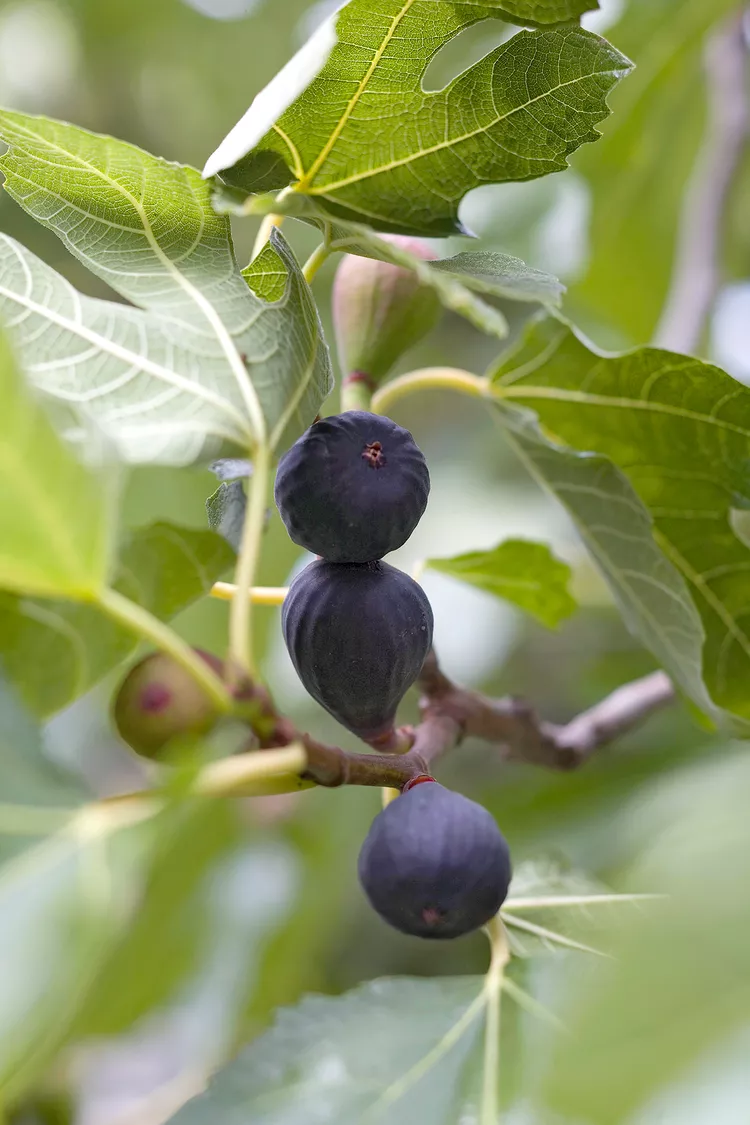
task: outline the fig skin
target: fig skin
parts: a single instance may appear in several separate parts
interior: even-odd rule
[[[388,923],[405,934],[434,939],[452,939],[480,928],[496,915],[507,895],[511,877],[510,855],[507,843],[490,813],[477,803],[434,782],[426,780],[407,790],[377,815],[361,850],[358,863],[359,880],[373,908]]]
[[[421,282],[414,271],[393,264],[359,256],[345,255],[337,269],[332,292],[332,311],[339,358],[344,374],[360,373],[374,387],[382,381],[402,355],[422,340],[439,323],[443,308],[435,291]],[[386,240],[426,261],[435,260],[435,255],[430,246],[418,239],[390,235]]]
[[[398,705],[420,672],[432,643],[433,617],[430,604],[421,587],[406,574],[383,562],[360,565],[335,564],[320,560],[307,566],[293,581],[281,612],[284,638],[296,671],[309,694],[345,727],[367,742],[376,742],[392,733]]]
[[[210,730],[220,716],[215,704],[191,675],[168,654],[158,652],[147,656],[132,668],[120,686],[113,705],[114,722],[120,736],[136,753],[149,758],[157,758],[170,740],[180,735],[200,735]],[[221,676],[223,669],[222,661],[212,654],[196,649],[196,653]]]
[[[362,411],[350,411],[318,421],[282,456],[276,476],[275,497],[278,509],[292,541],[332,563],[364,563],[375,561],[404,544],[415,529],[427,505],[430,483],[427,465],[411,434],[388,418]]]

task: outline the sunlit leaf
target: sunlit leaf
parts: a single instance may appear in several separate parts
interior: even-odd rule
[[[496,0],[461,6],[444,0],[386,0],[375,14],[368,0],[350,0],[318,35],[313,78],[291,102],[280,95],[305,67],[289,66],[284,81],[263,92],[207,165],[205,174],[220,172],[228,183],[252,193],[288,187],[313,199],[321,216],[359,220],[380,229],[439,236],[461,231],[457,210],[464,195],[481,184],[530,179],[565,168],[569,154],[598,136],[594,126],[607,115],[606,95],[630,67],[628,60],[606,42],[576,27],[520,32],[439,92],[425,92],[420,83],[430,61],[442,46],[471,24],[490,17],[548,24],[573,20],[591,4],[504,3]],[[304,48],[305,62],[313,48]]]
[[[73,450],[58,437],[41,403],[26,385],[4,335],[0,337],[0,509],[0,587],[30,594],[90,597],[104,585],[108,569],[113,520],[111,510],[114,500],[111,472],[102,467],[91,469],[81,464]],[[96,437],[92,432],[90,452],[94,452]]]
[[[430,559],[428,564],[431,568],[470,584],[516,605],[552,629],[576,610],[576,604],[568,589],[571,576],[570,568],[555,557],[546,545],[520,540],[507,540],[491,551],[468,553],[448,559]]]
[[[127,461],[181,464],[193,462],[229,443],[246,448],[262,442],[274,448],[294,440],[312,420],[331,386],[330,362],[312,297],[289,248],[276,230],[264,262],[274,274],[263,290],[274,294],[273,302],[257,297],[242,276],[234,258],[228,219],[213,212],[209,187],[193,169],[160,160],[135,147],[58,122],[5,112],[0,113],[0,136],[10,147],[0,161],[6,192],[40,222],[51,228],[83,263],[138,308],[85,298],[49,267],[5,235],[0,242],[0,309],[29,374],[44,393],[95,417]]]

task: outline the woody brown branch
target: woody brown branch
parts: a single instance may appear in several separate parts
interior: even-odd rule
[[[657,672],[619,688],[604,700],[564,725],[552,724],[540,718],[528,702],[513,697],[494,699],[454,685],[440,670],[435,654],[431,652],[421,675],[423,725],[417,731],[415,748],[429,763],[467,737],[473,737],[498,746],[504,759],[564,770],[574,769],[584,763],[593,753],[644,722],[652,714],[677,699],[674,687],[666,673]]]
[[[496,700],[456,685],[442,672],[434,652],[429,655],[419,680],[421,721],[413,733],[412,748],[403,754],[357,754],[322,743],[307,735],[301,736],[289,721],[277,716],[261,746],[277,746],[301,739],[308,753],[308,764],[304,776],[322,786],[363,785],[400,788],[413,777],[425,773],[438,758],[459,746],[469,736],[496,746],[504,760],[529,763],[559,770],[571,770],[585,763],[593,753],[643,723],[652,714],[675,701],[676,691],[667,674],[659,671],[617,689],[610,696],[566,724],[556,725],[541,719],[526,701],[511,697]],[[270,701],[264,696],[264,706],[270,708]],[[271,720],[272,712],[267,710],[266,719]]]

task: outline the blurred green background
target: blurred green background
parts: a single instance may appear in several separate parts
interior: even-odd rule
[[[750,1119],[747,1056],[750,1004],[746,1002],[749,842],[743,829],[750,786],[744,748],[701,729],[682,708],[674,708],[570,776],[501,765],[486,748],[469,745],[440,765],[439,778],[484,802],[498,818],[519,865],[526,860],[578,870],[609,885],[639,890],[690,888],[660,929],[636,919],[623,938],[616,924],[602,940],[623,939],[619,968],[586,975],[575,955],[549,959],[533,972],[542,995],[564,1002],[586,1045],[600,1045],[594,1066],[581,1048],[549,1048],[528,1029],[527,1085],[512,1122],[747,1123]],[[445,946],[411,940],[387,929],[367,907],[355,881],[356,853],[380,794],[352,789],[244,802],[240,808],[198,813],[174,826],[137,917],[77,1018],[71,1044],[32,1099],[14,1114],[17,1125],[73,1119],[80,1125],[158,1125],[282,1005],[313,989],[335,993],[376,975],[482,972],[488,955],[481,934]],[[616,91],[602,141],[577,153],[570,172],[529,184],[480,189],[466,201],[462,216],[487,247],[501,248],[560,276],[570,288],[566,311],[599,345],[625,347],[650,341],[668,292],[680,206],[703,139],[706,112],[701,53],[715,22],[738,6],[709,0],[617,0],[587,21],[635,59],[639,70]],[[0,101],[13,108],[61,117],[199,167],[257,93],[335,4],[288,0],[1,0],[0,5]],[[436,646],[449,675],[495,694],[525,694],[549,719],[564,720],[654,664],[623,627],[565,515],[528,479],[479,405],[437,394],[400,404],[396,420],[412,429],[430,464],[433,488],[428,514],[394,561],[406,569],[423,557],[490,547],[510,535],[543,539],[573,565],[581,613],[553,635],[497,601],[436,574],[424,577],[437,616]],[[750,376],[750,250],[745,161],[727,212],[723,284],[703,349],[739,377]],[[49,752],[79,768],[103,795],[134,785],[141,769],[106,729],[111,681],[48,724]],[[124,497],[123,522],[136,527],[159,517],[202,528],[205,499],[216,485],[208,472],[147,470],[133,472]],[[257,610],[268,680],[289,714],[317,735],[355,748],[299,687],[281,644],[278,611]],[[496,347],[447,314],[440,327],[401,367],[447,363],[482,372]],[[110,295],[43,230],[0,196],[0,224],[92,295]],[[430,68],[429,84],[440,85],[500,41],[503,25],[485,22],[458,39]],[[225,639],[227,606],[212,601],[185,614],[178,626],[191,641],[219,651]],[[301,560],[274,516],[266,538],[261,581],[280,586]],[[314,281],[329,339],[333,264]],[[698,906],[716,863],[724,873],[709,915]],[[256,230],[251,221],[235,226],[238,258],[247,260]],[[290,223],[289,234],[301,257],[312,248],[311,233]],[[725,928],[744,937],[716,955],[711,940]],[[715,957],[734,958],[733,973],[706,974]],[[631,1064],[625,1088],[612,1061],[624,1052]],[[706,837],[716,853],[710,863],[697,841]],[[534,1108],[535,1092],[544,1088],[549,1108]]]

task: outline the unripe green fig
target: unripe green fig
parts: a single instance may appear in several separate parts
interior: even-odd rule
[[[132,668],[120,686],[114,701],[113,714],[117,730],[123,740],[136,752],[146,757],[155,758],[171,739],[181,735],[200,735],[210,730],[219,717],[216,705],[188,671],[167,654],[158,652],[147,656]],[[201,650],[194,650],[218,674],[222,674],[223,664],[218,658]]]
[[[345,377],[365,379],[373,389],[384,378],[402,355],[420,341],[437,323],[441,314],[441,304],[434,290],[422,284],[414,272],[392,264],[358,256],[346,255],[338,267],[333,288],[333,315],[339,358]],[[389,240],[424,260],[432,260],[435,256],[426,244],[416,239],[394,236]]]
[[[372,906],[385,921],[403,933],[428,938],[444,939],[457,937],[483,926],[496,915],[508,893],[511,876],[509,848],[492,815],[480,805],[423,775],[377,815],[361,850],[358,864],[359,878]]]

